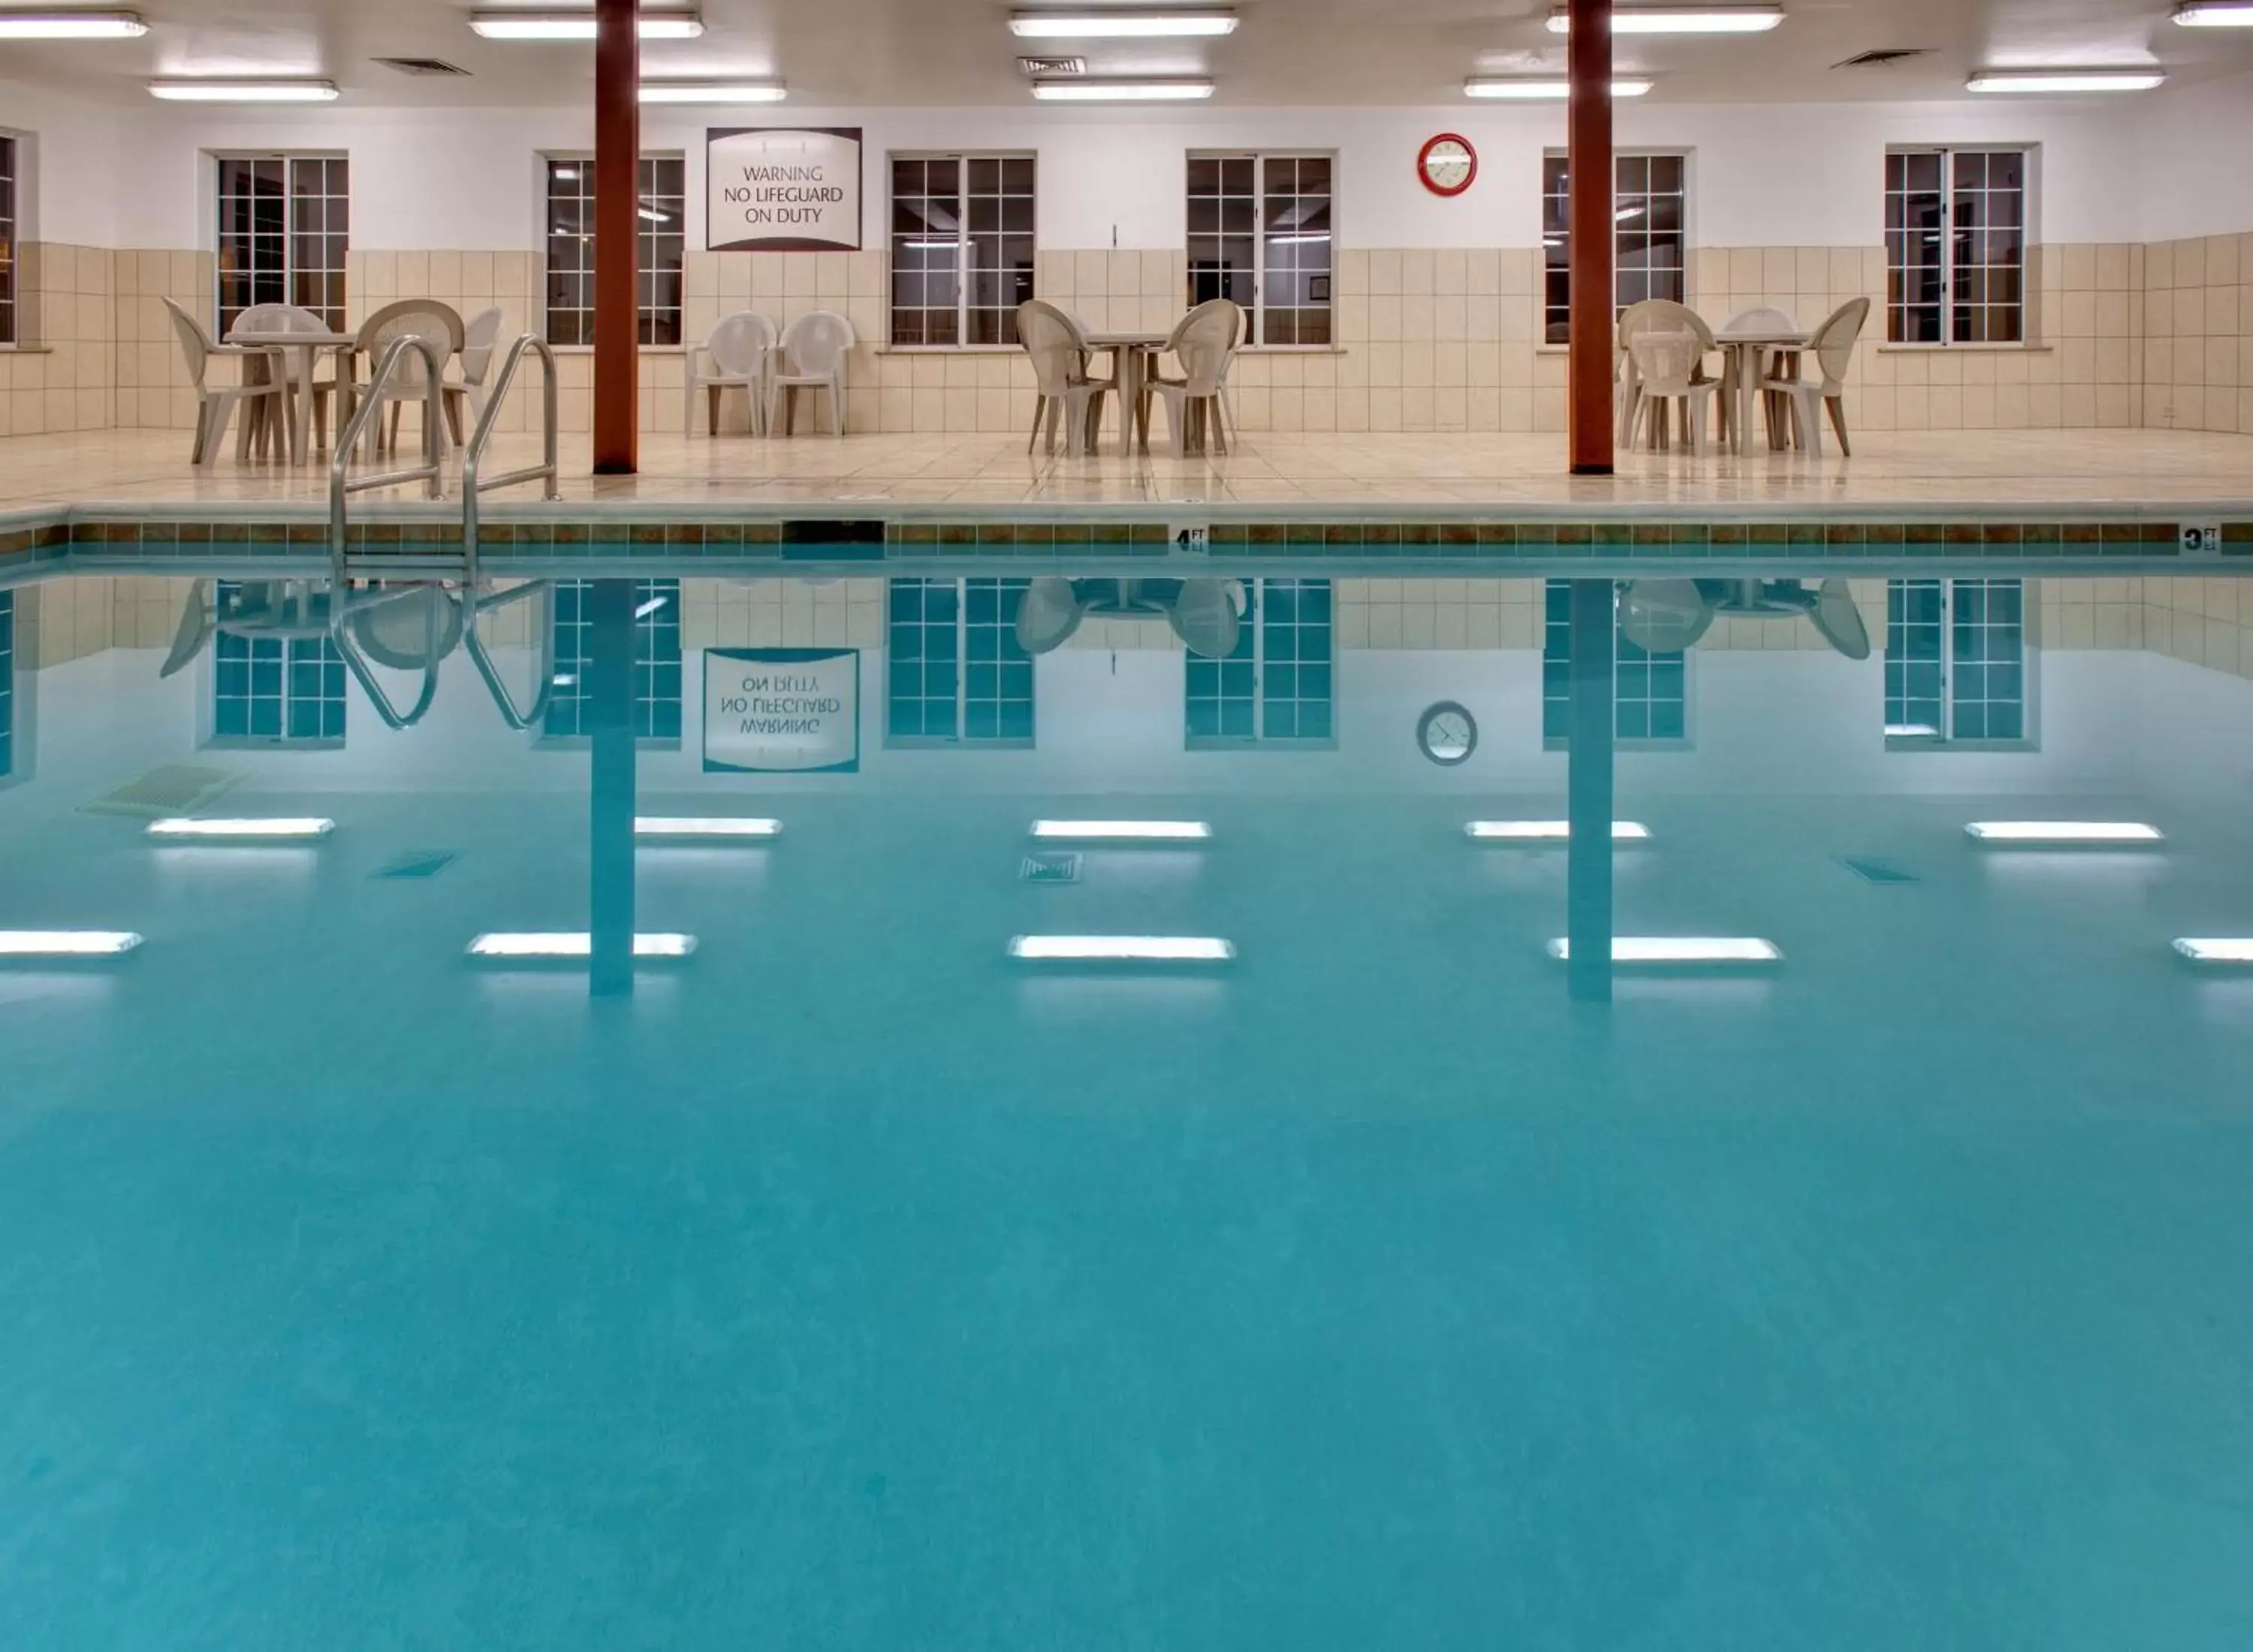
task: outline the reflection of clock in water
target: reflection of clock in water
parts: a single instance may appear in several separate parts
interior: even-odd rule
[[[1420,181],[1435,194],[1449,198],[1462,193],[1475,178],[1478,164],[1475,152],[1467,138],[1453,134],[1440,134],[1426,141],[1418,157],[1418,172]]]
[[[1443,766],[1456,766],[1468,760],[1475,749],[1478,735],[1475,721],[1469,711],[1459,703],[1450,701],[1435,703],[1423,713],[1417,728],[1418,747],[1429,760]]]

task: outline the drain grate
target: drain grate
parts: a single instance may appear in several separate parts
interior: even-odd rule
[[[80,805],[81,812],[124,815],[149,819],[160,819],[194,814],[234,784],[237,774],[225,770],[186,764],[168,764],[153,769],[118,787]]]
[[[394,880],[412,880],[427,879],[436,876],[457,857],[455,852],[437,851],[408,851],[380,868],[373,875],[378,879]]]
[[[1019,875],[1023,882],[1044,884],[1069,884],[1079,882],[1083,858],[1078,853],[1049,853],[1028,855],[1021,862]]]
[[[1917,875],[1891,862],[1878,859],[1857,857],[1841,857],[1840,863],[1865,881],[1874,884],[1889,885],[1912,883],[1919,881]]]

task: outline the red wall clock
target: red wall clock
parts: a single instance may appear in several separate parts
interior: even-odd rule
[[[1475,150],[1467,138],[1448,132],[1430,137],[1422,146],[1417,162],[1418,175],[1424,186],[1438,196],[1452,198],[1466,192],[1476,177],[1478,162]]]

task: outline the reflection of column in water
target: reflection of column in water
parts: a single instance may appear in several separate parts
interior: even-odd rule
[[[1570,994],[1578,1000],[1606,1001],[1612,996],[1614,740],[1615,736],[1615,586],[1611,580],[1580,579],[1571,582],[1568,736],[1568,969]]]
[[[632,707],[634,642],[634,582],[623,578],[592,581],[586,594],[589,624],[584,716],[592,743],[589,822],[590,993],[597,996],[630,994],[633,987],[632,945],[635,924],[635,733]]]

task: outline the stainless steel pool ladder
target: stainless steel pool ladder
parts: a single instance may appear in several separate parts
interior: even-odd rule
[[[448,547],[393,547],[354,559],[349,549],[347,499],[352,493],[422,481],[429,498],[442,498],[444,465],[443,393],[441,360],[434,345],[411,333],[394,339],[380,356],[366,388],[337,439],[330,470],[330,542],[333,580],[339,593],[346,589],[351,577],[439,577],[461,572],[463,556]],[[372,421],[381,414],[384,392],[410,348],[421,355],[424,367],[422,426],[424,463],[396,471],[347,477],[347,463]]]
[[[511,345],[492,382],[464,456],[463,470],[463,553],[467,577],[474,583],[478,570],[480,496],[486,491],[536,479],[544,481],[543,498],[550,502],[561,498],[558,478],[558,372],[553,350],[541,337],[525,332]],[[537,352],[543,367],[542,434],[543,462],[489,477],[482,474],[485,457],[500,408],[526,352]]]

